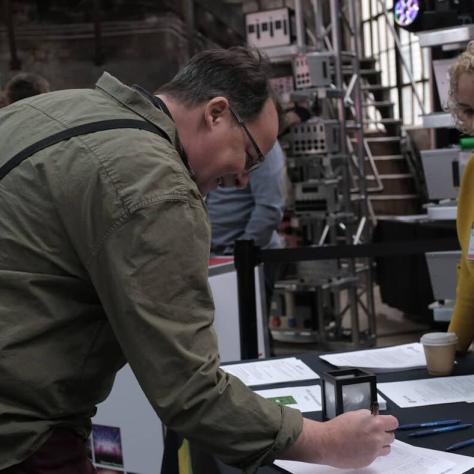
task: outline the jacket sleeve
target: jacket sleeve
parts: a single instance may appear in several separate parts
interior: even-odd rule
[[[153,407],[166,425],[194,441],[206,450],[213,452],[225,462],[252,472],[262,463],[270,462],[297,438],[302,428],[302,416],[298,411],[283,407],[259,397],[238,380],[219,369],[219,359],[215,332],[212,325],[214,309],[207,278],[209,246],[209,226],[205,208],[199,199],[175,193],[150,202],[117,222],[102,244],[90,266],[91,275],[114,332],[141,386]]]
[[[457,275],[458,280],[457,282],[455,306],[448,330],[456,333],[458,337],[458,350],[465,353],[474,339],[474,277],[471,266],[468,265],[463,252],[458,268]]]
[[[455,307],[448,330],[456,333],[459,339],[458,346],[458,351],[466,351],[474,338],[474,262],[468,259],[469,247],[474,219],[474,208],[473,204],[474,190],[472,183],[474,182],[474,160],[471,158],[465,167],[458,198],[457,220],[456,221],[458,237],[462,251],[461,259],[458,266],[456,296]]]

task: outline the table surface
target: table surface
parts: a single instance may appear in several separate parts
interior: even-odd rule
[[[474,404],[466,402],[408,408],[401,408],[382,394],[387,401],[387,410],[380,413],[395,415],[401,424],[443,419],[460,418],[465,423],[474,423]],[[447,446],[474,436],[474,427],[467,430],[455,431],[417,438],[409,438],[408,434],[412,431],[401,431],[396,433],[396,438],[415,446],[433,449],[444,450]],[[383,373],[377,373],[377,383],[422,379],[432,378],[425,368],[407,371]],[[309,352],[297,356],[316,372],[320,374],[329,370],[334,370],[334,367],[319,358],[317,353]],[[474,374],[474,352],[466,355],[457,357],[457,363],[453,376]],[[259,386],[258,389],[288,386],[313,385],[314,381]],[[273,466],[259,468],[258,474],[267,474],[288,472]],[[456,454],[474,456],[474,445],[455,451]],[[220,465],[221,472],[225,474],[232,474],[241,472],[240,470]],[[304,413],[305,417],[321,421],[321,412]],[[466,472],[474,473],[474,469]]]

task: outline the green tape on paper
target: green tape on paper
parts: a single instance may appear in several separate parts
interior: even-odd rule
[[[274,397],[268,398],[268,400],[271,400],[281,405],[290,405],[295,404],[297,403],[293,396],[289,395],[290,396]]]

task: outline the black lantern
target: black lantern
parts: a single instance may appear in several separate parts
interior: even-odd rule
[[[345,412],[364,408],[371,409],[377,401],[376,376],[372,374],[359,369],[344,369],[326,372],[321,375],[322,388],[322,411],[323,419],[330,419]]]

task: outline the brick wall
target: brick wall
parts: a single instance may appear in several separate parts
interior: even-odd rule
[[[187,54],[187,42],[182,22],[173,15],[163,18],[151,18],[145,21],[103,23],[102,50],[104,61],[101,65],[94,64],[95,52],[93,28],[92,24],[58,25],[24,25],[16,29],[16,39],[18,55],[22,64],[21,71],[39,73],[49,80],[53,89],[92,87],[96,80],[104,70],[116,76],[125,83],[137,83],[151,90],[170,79],[186,60]],[[7,80],[18,71],[10,71],[10,54],[5,30],[0,30],[0,85],[4,85]]]

